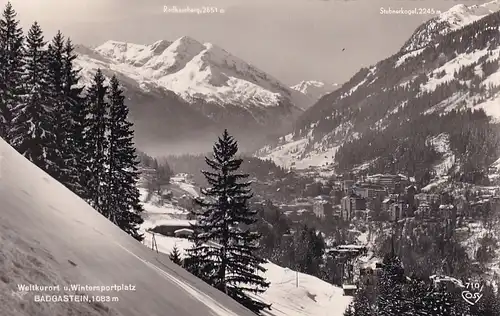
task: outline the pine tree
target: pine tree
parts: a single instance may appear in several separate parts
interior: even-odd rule
[[[351,302],[347,308],[344,312],[343,316],[355,316],[354,307],[354,303]]]
[[[352,306],[353,308],[353,316],[369,316],[373,315],[373,313],[370,301],[368,294],[365,289],[362,289],[357,292],[355,297],[354,298]]]
[[[22,84],[22,79],[24,63],[24,39],[23,32],[16,18],[17,13],[14,10],[10,2],[8,2],[3,12],[2,19],[0,19],[0,137],[10,143],[12,137],[11,132],[14,113],[14,109],[21,101],[21,97],[23,93]]]
[[[179,250],[175,244],[170,254],[169,255],[170,260],[174,263],[180,266],[182,266],[182,261]]]
[[[109,204],[105,206],[105,214],[123,230],[141,242],[143,235],[138,233],[138,225],[142,224],[143,220],[140,215],[144,210],[140,200],[140,194],[137,184],[139,177],[138,167],[139,161],[137,157],[133,141],[133,132],[132,128],[133,124],[128,121],[128,109],[124,102],[124,96],[117,79],[114,75],[110,80],[109,101],[110,105],[109,118],[108,157],[107,183],[108,187],[106,191]]]
[[[305,224],[294,240],[296,259],[295,257],[296,269],[301,272],[316,276],[319,275],[323,261],[323,257],[325,246],[323,238],[316,230],[315,228],[311,228],[306,225]]]
[[[163,202],[162,195],[164,186],[169,184],[172,176],[173,172],[169,165],[167,161],[159,162],[156,158],[152,160],[150,167],[154,169],[154,170],[147,182],[147,186],[149,197],[151,197],[155,194],[159,196],[162,204]]]
[[[66,186],[71,183],[70,179],[71,157],[69,134],[71,116],[65,100],[63,82],[64,84],[64,62],[63,58],[64,48],[64,37],[59,31],[48,46],[47,54],[48,91],[53,109],[54,126],[54,130],[58,147],[58,151],[51,151],[52,155],[51,159],[54,163],[53,169],[51,175],[60,182]]]
[[[212,171],[202,171],[210,187],[202,190],[205,199],[197,199],[196,203],[201,207],[201,211],[192,210],[196,219],[196,223],[193,227],[196,246],[187,250],[188,264],[199,264],[203,270],[202,279],[216,288],[226,293],[241,304],[254,311],[258,312],[271,306],[249,297],[248,292],[263,293],[270,284],[263,278],[256,273],[266,271],[262,266],[265,261],[255,255],[260,234],[250,231],[249,226],[256,222],[256,211],[250,209],[247,202],[252,196],[249,182],[243,182],[249,175],[238,173],[243,160],[235,158],[238,150],[237,142],[225,131],[213,147],[213,159],[206,157],[205,161]]]
[[[377,315],[384,316],[389,316],[404,315],[407,310],[404,294],[404,286],[405,280],[404,271],[400,259],[395,255],[394,251],[392,251],[384,257],[383,266],[379,280],[378,285],[379,294],[377,298],[377,307],[378,311]]]
[[[56,162],[53,160],[57,153],[58,149],[54,120],[54,113],[48,87],[47,56],[42,30],[36,21],[29,30],[26,42],[27,43],[25,59],[26,68],[23,74],[23,81],[26,88],[26,93],[22,98],[21,103],[15,108],[14,113],[12,133],[12,144],[23,155],[36,165],[50,174],[54,174]]]
[[[196,231],[195,230],[193,234],[190,238],[194,244],[192,248],[186,250],[187,253],[183,261],[183,267],[189,272],[204,281],[210,284],[210,278],[213,273],[214,268],[211,264],[210,258],[205,259],[204,254],[205,248],[202,248],[203,244]]]
[[[495,291],[493,286],[489,285],[485,285],[481,293],[483,295],[479,301],[473,306],[471,308],[472,315],[477,316],[496,316],[500,315],[500,296]]]
[[[84,134],[86,147],[85,145],[84,161],[88,164],[84,174],[84,178],[86,182],[88,203],[106,217],[110,219],[110,214],[107,213],[106,205],[109,205],[108,196],[106,193],[107,185],[106,186],[107,175],[106,171],[108,163],[108,137],[107,133],[109,125],[109,105],[106,99],[107,91],[108,87],[104,83],[105,79],[100,69],[98,69],[91,84],[87,89],[86,94],[86,103],[89,113],[86,118]]]
[[[409,316],[418,315],[431,315],[432,310],[430,306],[433,305],[429,302],[433,299],[428,296],[431,294],[434,288],[431,284],[427,283],[420,279],[414,276],[408,283],[407,290],[407,300],[406,298],[407,310],[405,315]]]
[[[77,57],[74,53],[74,48],[70,39],[66,39],[63,55],[63,67],[62,71],[63,75],[63,92],[65,100],[65,105],[70,114],[70,123],[68,129],[68,136],[67,149],[70,154],[68,181],[67,185],[71,190],[82,198],[87,199],[89,195],[87,191],[88,180],[85,171],[88,164],[86,160],[89,156],[84,154],[89,151],[85,138],[86,122],[89,112],[85,99],[82,95],[83,87],[79,82],[79,69],[75,69],[74,65],[74,61]]]
[[[426,309],[433,314],[430,315],[437,316],[456,316],[461,315],[456,307],[456,300],[450,292],[443,286],[437,284],[427,295],[426,300]]]

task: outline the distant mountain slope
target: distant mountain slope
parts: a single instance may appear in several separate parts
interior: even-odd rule
[[[464,110],[482,110],[496,120],[500,119],[500,15],[498,11],[479,19],[486,12],[500,9],[499,1],[494,1],[489,4],[469,7],[457,6],[419,27],[399,52],[369,68],[363,68],[339,89],[323,97],[299,118],[292,133],[281,138],[257,153],[260,157],[269,158],[288,166],[296,165],[305,168],[311,165],[335,165],[339,171],[370,168],[384,173],[396,169],[411,173],[417,170],[428,170],[430,165],[439,163],[445,153],[435,149],[429,141],[433,138],[445,133],[450,140],[450,148],[455,156],[453,169],[459,173],[464,164],[470,169],[484,168],[499,157],[496,148],[496,127],[490,124],[488,118],[481,113],[467,114]],[[437,20],[447,22],[446,32],[427,32],[428,36],[421,36],[423,28],[430,30]],[[477,12],[477,17],[459,23],[452,19],[459,12]],[[463,147],[464,142],[472,148]]]
[[[254,143],[259,143],[269,135],[274,135],[290,128],[292,123],[305,107],[310,105],[315,101],[302,93],[289,88],[271,76],[220,48],[210,43],[201,43],[189,37],[184,36],[174,41],[159,41],[149,45],[142,45],[113,41],[109,41],[95,48],[79,46],[77,63],[82,69],[82,83],[89,83],[97,68],[101,68],[107,76],[116,74],[126,87],[131,107],[137,107],[130,112],[133,121],[145,122],[143,126],[138,126],[140,139],[148,139],[149,133],[155,138],[182,138],[184,132],[189,132],[189,138],[199,138],[218,133],[224,128],[232,129]]]
[[[142,82],[151,82],[175,92],[188,102],[201,98],[210,103],[215,103],[221,105],[232,104],[249,108],[253,106],[258,107],[269,107],[278,106],[282,98],[292,99],[292,91],[277,80],[262,71],[238,58],[221,48],[210,43],[201,43],[192,38],[185,36],[172,42],[166,41],[160,41],[150,45],[140,45],[113,41],[109,41],[95,48],[96,52],[106,57],[115,64],[116,70],[129,71],[129,75]]]
[[[291,87],[292,89],[300,92],[308,96],[315,101],[319,100],[323,96],[336,90],[339,86],[336,84],[329,85],[319,81],[309,80],[311,81],[302,81],[298,84]]]
[[[188,142],[192,139],[200,139],[200,143],[193,143],[189,147],[202,147],[203,140],[208,143],[208,139],[203,139],[201,135],[208,134],[213,130],[217,131],[214,122],[195,109],[173,92],[154,85],[150,83],[137,81],[126,74],[116,70],[115,64],[106,57],[86,47],[80,45],[75,48],[78,55],[76,62],[76,67],[81,69],[81,85],[88,85],[92,82],[92,78],[99,67],[108,78],[113,75],[117,76],[124,88],[130,112],[130,118],[134,124],[135,134],[135,140],[139,147],[144,148],[155,147],[159,144],[175,144]]]
[[[31,316],[78,315],[163,316],[167,314],[182,316],[212,315],[217,316],[249,316],[254,315],[227,296],[196,278],[171,262],[166,255],[155,253],[122,231],[62,185],[35,166],[0,139],[1,174],[0,181],[0,198],[3,207],[0,213],[1,269],[0,295],[2,315],[19,316]],[[129,286],[128,290],[93,291],[69,289],[70,285],[93,286]],[[110,302],[71,301],[71,297],[62,295],[82,295],[109,296]],[[18,285],[60,286],[61,288],[20,292]],[[35,302],[34,295],[48,296],[61,295],[57,302]]]
[[[460,4],[453,7],[447,11],[421,25],[404,45],[401,50],[403,52],[408,52],[425,47],[441,36],[443,36],[451,32],[462,28],[500,9],[500,2],[496,1],[492,1],[484,4],[474,5],[468,5]]]

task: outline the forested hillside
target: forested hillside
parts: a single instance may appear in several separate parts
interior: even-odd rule
[[[355,168],[378,172],[401,172],[417,177],[421,183],[436,171],[434,167],[446,154],[453,154],[455,158],[453,172],[456,178],[476,182],[482,180],[485,169],[499,157],[498,146],[498,128],[496,121],[500,116],[498,105],[500,101],[500,74],[499,70],[500,54],[500,12],[496,12],[456,30],[448,32],[438,32],[429,40],[430,35],[421,40],[423,47],[409,51],[407,45],[400,51],[371,67],[362,69],[339,89],[322,98],[297,121],[294,132],[259,152],[259,156],[273,159],[280,155],[290,155],[290,161],[297,161],[315,155],[322,156],[332,152],[331,161],[340,173]],[[449,140],[449,151],[444,152],[431,141],[437,137],[444,137]],[[429,22],[418,29],[415,34],[421,33],[423,28],[435,25]],[[418,40],[413,35],[413,43]]]

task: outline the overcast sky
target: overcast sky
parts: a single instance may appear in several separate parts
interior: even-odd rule
[[[421,22],[429,19],[433,15],[380,15],[380,8],[425,8],[443,11],[459,3],[474,4],[485,2],[477,0],[460,1],[450,0],[12,0],[12,4],[19,14],[23,27],[27,28],[36,19],[50,38],[58,29],[78,43],[89,45],[98,45],[108,40],[147,44],[163,39],[171,40],[187,35],[203,42],[212,42],[274,76],[287,84],[294,84],[302,80],[319,80],[331,83],[341,83],[347,80],[361,67],[370,65],[396,52]],[[179,14],[163,12],[164,6],[182,8],[188,7],[197,8],[210,6],[226,12],[209,14]],[[6,0],[0,0],[0,4],[5,5]]]

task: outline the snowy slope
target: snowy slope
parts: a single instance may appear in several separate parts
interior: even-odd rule
[[[319,81],[310,80],[308,81],[302,81],[296,85],[292,86],[291,88],[304,94],[310,97],[314,100],[317,100],[326,94],[331,92],[338,88],[338,85],[336,84],[329,85]]]
[[[271,283],[267,291],[259,296],[264,302],[272,304],[272,310],[263,312],[264,315],[275,316],[342,316],[344,311],[351,300],[351,297],[344,296],[341,289],[317,278],[306,274],[296,272],[286,268],[281,267],[272,263],[268,263],[264,265],[267,270],[263,276]],[[153,228],[160,223],[171,221],[178,216],[178,210],[172,210],[171,206],[166,206],[163,212],[159,212],[153,205],[145,203],[145,222],[141,227],[146,235],[145,243],[148,247],[152,247],[152,241],[153,235],[145,230],[149,228]],[[170,253],[175,246],[179,249],[182,258],[184,255],[184,250],[191,247],[192,243],[183,238],[176,238],[163,236],[158,234],[154,234],[159,252]],[[150,220],[152,216],[151,212],[154,212],[154,221]],[[298,287],[296,287],[297,275],[298,277]]]
[[[2,245],[0,249],[0,297],[2,315],[17,316],[92,315],[161,316],[168,315],[185,316],[214,315],[223,316],[249,316],[254,315],[220,292],[211,288],[170,262],[166,256],[152,252],[116,227],[76,196],[25,159],[0,139],[1,174],[0,183],[0,199],[2,203],[0,215],[0,238]],[[109,295],[120,300],[107,303],[70,302],[38,303],[34,301],[34,295],[70,295],[83,293],[62,288],[71,284],[89,286],[133,285],[136,289],[128,291],[86,292],[90,295]],[[18,293],[18,285],[60,285],[60,291]]]
[[[310,167],[328,166],[333,163],[335,154],[338,148],[337,147],[333,147],[325,149],[320,147],[314,149],[306,152],[309,141],[307,137],[305,137],[295,141],[290,141],[271,149],[270,147],[264,148],[259,151],[257,155],[264,160],[271,160],[278,165],[285,168],[302,169],[306,169]],[[283,138],[286,139],[292,135],[288,135]]]
[[[280,138],[280,143],[276,146],[267,146],[256,152],[256,156],[266,160],[270,159],[278,165],[286,168],[301,169],[306,169],[312,167],[332,167],[335,161],[334,158],[340,144],[332,146],[328,141],[330,136],[323,137],[320,141],[315,141],[311,130],[308,134],[296,139],[293,138],[293,134],[289,134]],[[334,129],[331,134],[342,137],[346,140],[358,137],[358,133],[349,133],[352,124],[346,123],[339,126]]]
[[[450,148],[449,139],[449,135],[442,134],[429,140],[431,144],[435,147],[436,151],[442,155],[442,160],[435,167],[435,171],[437,176],[443,176],[447,175],[449,171],[453,166],[456,158],[453,154]]]
[[[405,52],[408,52],[423,48],[428,45],[439,36],[452,32],[472,23],[484,17],[489,14],[500,10],[500,0],[496,0],[487,3],[476,5],[469,5],[459,4],[454,6],[447,11],[443,12],[438,16],[421,25],[412,36],[404,45],[401,50]]]
[[[195,186],[193,182],[188,179],[188,175],[184,174],[178,174],[171,178],[171,182],[173,186],[177,186],[178,187],[192,197],[197,197],[200,195],[199,188]]]
[[[487,57],[487,61],[493,60],[500,57],[500,48],[490,50],[485,49],[481,50],[476,50],[467,54],[461,54],[446,63],[442,66],[435,69],[432,73],[434,75],[440,73],[444,75],[441,77],[434,76],[426,83],[421,87],[421,91],[431,91],[435,90],[437,86],[454,78],[454,75],[461,67],[475,64],[479,64],[475,69],[476,72],[482,72],[480,65],[481,59]],[[462,104],[465,102],[465,106],[469,108],[482,109],[496,121],[500,120],[500,93],[496,93],[488,98],[473,97],[467,98],[462,94],[458,93],[455,96],[431,107],[427,112],[442,111],[446,112],[455,109],[459,109],[464,107]],[[493,74],[484,78],[479,85],[487,89],[491,85],[500,85],[500,70]]]
[[[281,267],[272,263],[266,263],[263,268],[267,269],[264,275],[267,280],[271,283],[267,291],[259,296],[264,302],[272,304],[272,311],[264,311],[264,315],[281,316],[342,316],[346,308],[351,301],[351,297],[343,296],[343,292],[341,288],[336,287],[324,281],[312,276]],[[179,238],[167,237],[155,234],[156,244],[157,243],[159,252],[170,253],[175,246],[180,250],[182,258],[184,255],[184,250],[193,246],[187,239]],[[150,248],[152,243],[152,234],[147,234],[149,238],[148,237],[145,242]],[[298,287],[296,287],[297,275],[298,277]]]
[[[272,303],[272,310],[267,314],[275,316],[342,316],[345,310],[351,301],[352,297],[343,296],[343,290],[317,278],[285,268],[269,263],[263,266],[267,269],[265,276],[271,283],[270,287],[261,297],[266,301]]]
[[[134,80],[147,91],[147,87],[152,85],[164,88],[174,92],[187,102],[194,103],[200,100],[222,106],[227,105],[236,105],[248,109],[254,107],[258,108],[275,107],[281,106],[286,101],[299,108],[309,105],[313,102],[303,95],[287,87],[271,76],[231,54],[223,49],[210,43],[201,43],[191,37],[185,36],[172,42],[163,40],[149,45],[144,45],[113,41],[109,41],[93,49],[79,50],[82,55],[102,60],[107,58],[107,67]]]
[[[455,30],[461,28],[478,20],[486,16],[487,15],[500,10],[500,1],[496,0],[487,3],[475,5],[470,5],[460,4],[456,5],[447,11],[440,14],[437,18],[439,22],[445,22],[449,24],[451,30]]]

